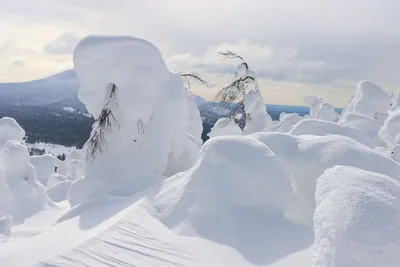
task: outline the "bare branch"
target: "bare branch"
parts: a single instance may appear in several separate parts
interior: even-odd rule
[[[184,79],[188,86],[190,90],[191,88],[191,84],[190,80],[192,79],[196,81],[201,83],[202,84],[207,87],[211,87],[209,83],[203,79],[198,76],[198,75],[190,73],[179,73],[180,76]]]

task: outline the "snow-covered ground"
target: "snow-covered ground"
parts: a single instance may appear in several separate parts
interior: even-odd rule
[[[245,128],[240,128],[231,117],[219,120],[210,133],[210,140],[201,145],[202,122],[196,99],[178,75],[169,71],[156,47],[147,41],[132,37],[90,36],[81,41],[74,51],[74,65],[80,84],[79,97],[96,120],[89,139],[82,150],[54,145],[24,143],[25,132],[13,118],[0,118],[0,266],[195,266],[336,267],[400,267],[400,163],[400,129],[397,125],[397,101],[390,106],[390,99],[381,88],[367,81],[360,82],[348,107],[340,116],[329,103],[316,96],[304,97],[311,109],[306,118],[293,114],[282,114],[279,122],[273,122],[265,110],[264,102],[254,81],[243,93]],[[46,155],[29,156],[28,148],[46,149]],[[68,154],[63,162],[52,155]],[[251,71],[246,68],[246,73],[255,81]]]
[[[72,151],[76,149],[75,147],[68,147],[61,145],[57,144],[53,144],[41,142],[40,142],[32,144],[30,143],[28,143],[26,144],[29,149],[33,149],[44,150],[45,153],[54,155],[55,156],[61,155],[63,154],[67,154]]]

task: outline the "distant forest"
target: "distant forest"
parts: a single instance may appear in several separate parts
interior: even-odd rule
[[[0,105],[0,117],[8,116],[14,118],[25,129],[28,143],[33,143],[40,142],[58,144],[70,147],[76,147],[81,148],[89,137],[92,125],[94,121],[93,119],[80,113],[72,112],[68,112],[61,109],[54,109],[54,107],[38,106],[10,106]],[[205,142],[208,138],[207,134],[210,132],[211,128],[215,121],[210,122],[203,122],[203,131],[202,138]]]
[[[10,106],[0,105],[0,117],[8,116],[14,118],[25,129],[28,143],[44,142],[47,143],[60,144],[65,146],[81,148],[88,138],[90,134],[93,119],[82,114],[77,113],[73,113],[44,106]]]

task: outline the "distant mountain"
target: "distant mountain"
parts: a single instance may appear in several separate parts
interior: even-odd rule
[[[68,70],[43,79],[19,83],[0,83],[0,105],[11,106],[45,106],[49,105],[60,106],[70,106],[81,111],[84,107],[77,97],[79,88],[79,84],[74,70]]]
[[[7,116],[14,117],[26,130],[29,142],[42,142],[59,144],[69,146],[76,146],[80,147],[88,138],[93,121],[88,115],[85,107],[78,98],[79,84],[76,74],[74,70],[68,70],[46,78],[27,82],[17,83],[0,83],[0,117]],[[203,140],[208,139],[207,135],[211,128],[218,119],[228,115],[233,105],[222,106],[218,103],[208,101],[199,96],[195,96],[197,105],[203,120]],[[293,113],[297,113],[301,115],[307,114],[309,110],[308,107],[287,106],[277,105],[267,105],[268,112],[274,120],[279,119],[280,112]]]

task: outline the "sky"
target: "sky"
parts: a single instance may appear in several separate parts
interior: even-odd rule
[[[400,1],[395,0],[202,0],[31,0],[0,0],[0,82],[19,82],[42,78],[73,67],[72,60],[73,49],[80,39],[90,34],[129,35],[146,39],[154,43],[160,50],[169,68],[174,71],[196,73],[213,85],[211,89],[192,83],[192,90],[197,94],[211,100],[217,91],[231,81],[236,62],[221,61],[218,52],[230,50],[242,56],[258,76],[259,84],[266,103],[300,105],[305,95],[316,95],[338,107],[346,106],[350,97],[354,94],[358,81],[367,80],[374,82],[389,92],[397,92],[400,87],[400,15]]]

